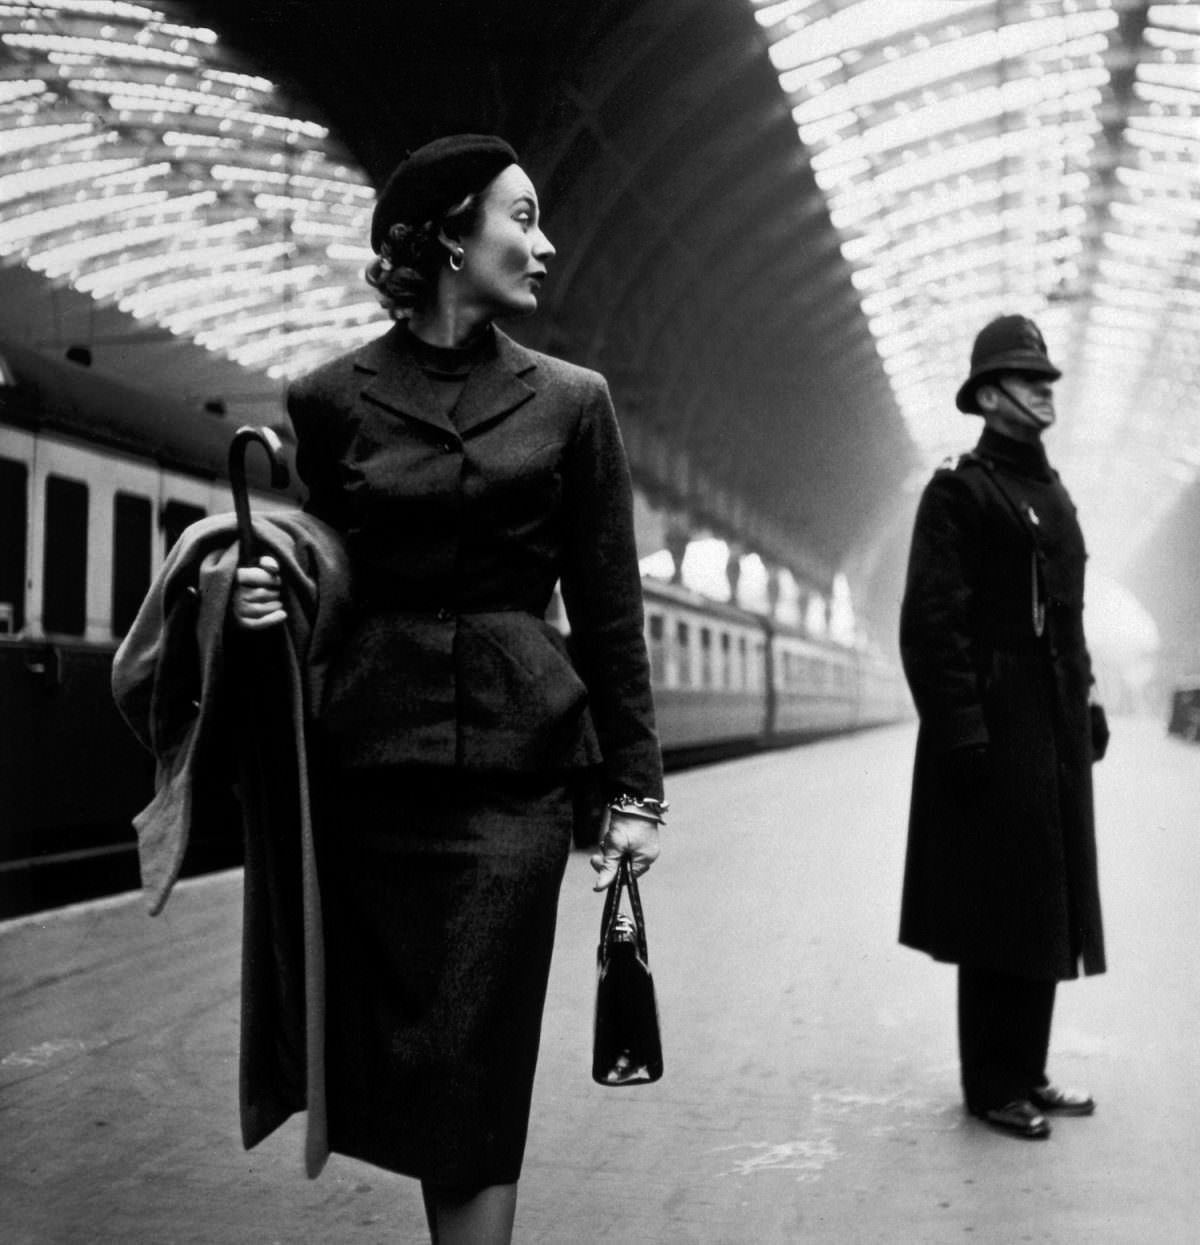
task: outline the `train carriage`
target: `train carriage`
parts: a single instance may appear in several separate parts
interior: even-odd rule
[[[713,749],[736,742],[764,739],[769,727],[768,669],[767,652],[769,633],[761,616],[713,601],[678,585],[647,579],[643,580],[646,636],[658,727],[664,751],[677,760],[690,749]]]
[[[903,719],[911,714],[910,700],[898,664],[872,652],[816,638],[751,611],[711,600],[682,586],[648,578],[643,581],[646,637],[660,738],[668,763],[676,764],[703,759],[734,748],[780,746],[830,734]]]
[[[131,819],[152,795],[153,764],[118,715],[110,693],[111,660],[171,546],[189,522],[233,507],[224,471],[231,431],[225,423],[168,402],[157,402],[75,364],[63,364],[10,345],[0,347],[0,916],[139,884]],[[237,861],[241,843],[197,843],[189,858],[189,871]],[[282,498],[258,492],[256,505],[281,505]]]
[[[777,739],[799,738],[846,729],[857,725],[857,686],[854,650],[823,643],[783,630],[776,630],[773,647],[774,711],[771,730]]]

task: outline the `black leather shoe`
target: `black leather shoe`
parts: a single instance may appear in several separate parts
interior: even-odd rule
[[[1093,1098],[1085,1091],[1059,1088],[1051,1083],[1031,1089],[1029,1097],[1031,1102],[1043,1112],[1067,1116],[1087,1116],[1093,1114],[1097,1105]]]
[[[1020,1138],[1033,1140],[1049,1138],[1051,1131],[1050,1122],[1029,1099],[1017,1099],[1000,1108],[989,1108],[971,1112],[995,1129]]]

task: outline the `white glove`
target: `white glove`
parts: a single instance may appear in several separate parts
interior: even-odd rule
[[[286,620],[286,613],[283,606],[279,565],[274,557],[266,555],[259,559],[258,567],[239,567],[236,572],[236,583],[233,591],[232,612],[239,626],[248,630],[259,630],[278,625]]]
[[[660,854],[659,824],[647,818],[607,809],[600,851],[591,857],[590,863],[598,875],[594,891],[606,890],[615,880],[619,863],[622,857],[629,857],[632,875],[638,877],[647,871]]]

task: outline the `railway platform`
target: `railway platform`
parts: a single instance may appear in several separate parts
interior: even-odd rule
[[[1190,1245],[1198,1239],[1200,1138],[1195,1127],[1200,1003],[1194,955],[1200,943],[1200,747],[1168,736],[1160,723],[1117,719],[1109,756],[1096,770],[1100,855],[1111,971],[1061,988],[1051,1058],[1057,1080],[1092,1089],[1100,1105],[1094,1118],[1058,1121],[1048,1143],[1027,1143],[997,1134],[963,1114],[957,1091],[953,972],[895,943],[913,731],[909,724],[677,774],[668,783],[673,812],[662,859],[642,888],[664,1032],[666,1075],[658,1085],[612,1091],[588,1078],[594,950],[600,910],[585,852],[573,853],[566,880],[515,1239],[522,1243],[684,1245],[944,1245],[1050,1242],[1066,1245]],[[182,884],[161,917],[148,919],[138,896],[123,896],[0,925],[0,1238],[8,1245],[400,1245],[427,1239],[415,1184],[335,1155],[318,1181],[304,1179],[298,1117],[249,1154],[239,1144],[236,1101],[241,883],[235,871]]]

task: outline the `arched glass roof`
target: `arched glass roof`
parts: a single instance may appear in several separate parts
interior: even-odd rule
[[[1200,371],[1196,349],[1200,306],[1200,5],[1107,0],[751,0],[799,133],[827,201],[876,343],[911,434],[931,458],[961,448],[971,437],[952,408],[975,332],[994,315],[1017,310],[1038,320],[1064,376],[1051,454],[1085,514],[1090,543],[1101,557],[1133,552],[1200,469]]]
[[[1095,554],[1114,564],[1137,548],[1200,469],[1200,369],[1193,346],[1200,323],[1200,185],[1200,5],[1121,0],[721,0],[756,18],[835,229],[870,331],[909,430],[931,463],[975,434],[952,409],[974,333],[990,316],[1015,309],[1036,317],[1064,374],[1051,454],[1080,505]],[[380,311],[362,277],[373,191],[366,177],[302,101],[239,62],[212,32],[181,16],[199,9],[163,0],[0,0],[0,265],[21,265],[273,377],[291,376],[378,333]]]
[[[272,376],[292,375],[377,333],[379,308],[361,278],[373,189],[321,125],[305,118],[302,106],[266,79],[241,69],[219,45],[215,32],[174,20],[171,7],[110,0],[33,0],[0,4],[0,264],[19,263]]]

